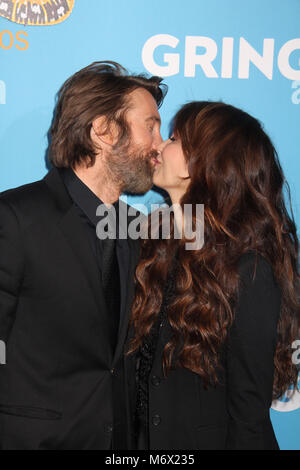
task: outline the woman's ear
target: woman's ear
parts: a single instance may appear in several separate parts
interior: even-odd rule
[[[91,138],[94,143],[98,146],[112,146],[116,144],[117,138],[116,126],[112,122],[109,126],[105,117],[106,116],[101,116],[94,119],[92,123],[91,132]]]

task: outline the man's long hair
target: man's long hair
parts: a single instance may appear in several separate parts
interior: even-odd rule
[[[296,386],[298,371],[292,360],[292,342],[299,337],[300,306],[299,300],[298,241],[293,215],[288,213],[285,205],[283,191],[285,182],[289,193],[275,149],[258,121],[243,111],[223,103],[193,102],[184,106],[177,114],[174,121],[174,134],[180,139],[189,170],[190,184],[181,200],[182,210],[185,204],[204,204],[204,245],[200,250],[186,251],[184,239],[178,240],[143,240],[141,260],[136,271],[136,291],[131,320],[135,331],[135,337],[131,343],[129,352],[137,351],[156,320],[162,303],[163,290],[175,245],[178,249],[178,268],[174,300],[168,308],[168,319],[174,335],[164,348],[163,365],[166,373],[176,359],[176,366],[185,367],[199,374],[206,385],[218,382],[218,369],[220,365],[220,353],[234,319],[234,313],[239,285],[238,262],[241,256],[249,250],[255,250],[271,263],[275,278],[281,290],[281,308],[278,326],[278,339],[274,366],[274,397],[280,397],[292,383]]]
[[[91,167],[94,163],[97,152],[91,139],[90,132],[94,119],[101,116],[105,117],[107,128],[113,123],[118,132],[119,144],[128,142],[130,135],[130,131],[126,121],[126,113],[128,109],[128,95],[137,88],[143,88],[151,94],[159,107],[162,103],[168,87],[161,83],[162,79],[158,77],[147,77],[143,75],[129,75],[125,68],[117,63],[110,61],[95,62],[74,74],[63,84],[58,93],[54,116],[50,130],[50,147],[49,158],[52,165],[58,167],[73,167],[84,162]]]

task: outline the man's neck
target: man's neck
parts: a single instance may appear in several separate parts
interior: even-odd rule
[[[96,161],[95,165],[91,167],[87,167],[83,165],[72,168],[74,172],[81,181],[105,204],[112,204],[118,200],[121,194],[121,190],[108,175],[105,167]]]

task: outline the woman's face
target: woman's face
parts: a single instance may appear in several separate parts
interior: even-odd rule
[[[179,196],[184,194],[189,184],[190,179],[182,179],[185,178],[189,178],[188,167],[182,148],[180,138],[173,136],[171,138],[163,142],[159,148],[160,153],[157,158],[153,179],[153,183],[169,192],[171,199],[174,192]]]

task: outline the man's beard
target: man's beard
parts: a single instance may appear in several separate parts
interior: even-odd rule
[[[152,188],[153,184],[154,165],[151,161],[152,157],[158,156],[158,151],[146,151],[140,146],[126,145],[117,145],[111,154],[107,156],[107,167],[113,180],[120,188],[121,192],[124,192],[134,194],[144,194]]]

